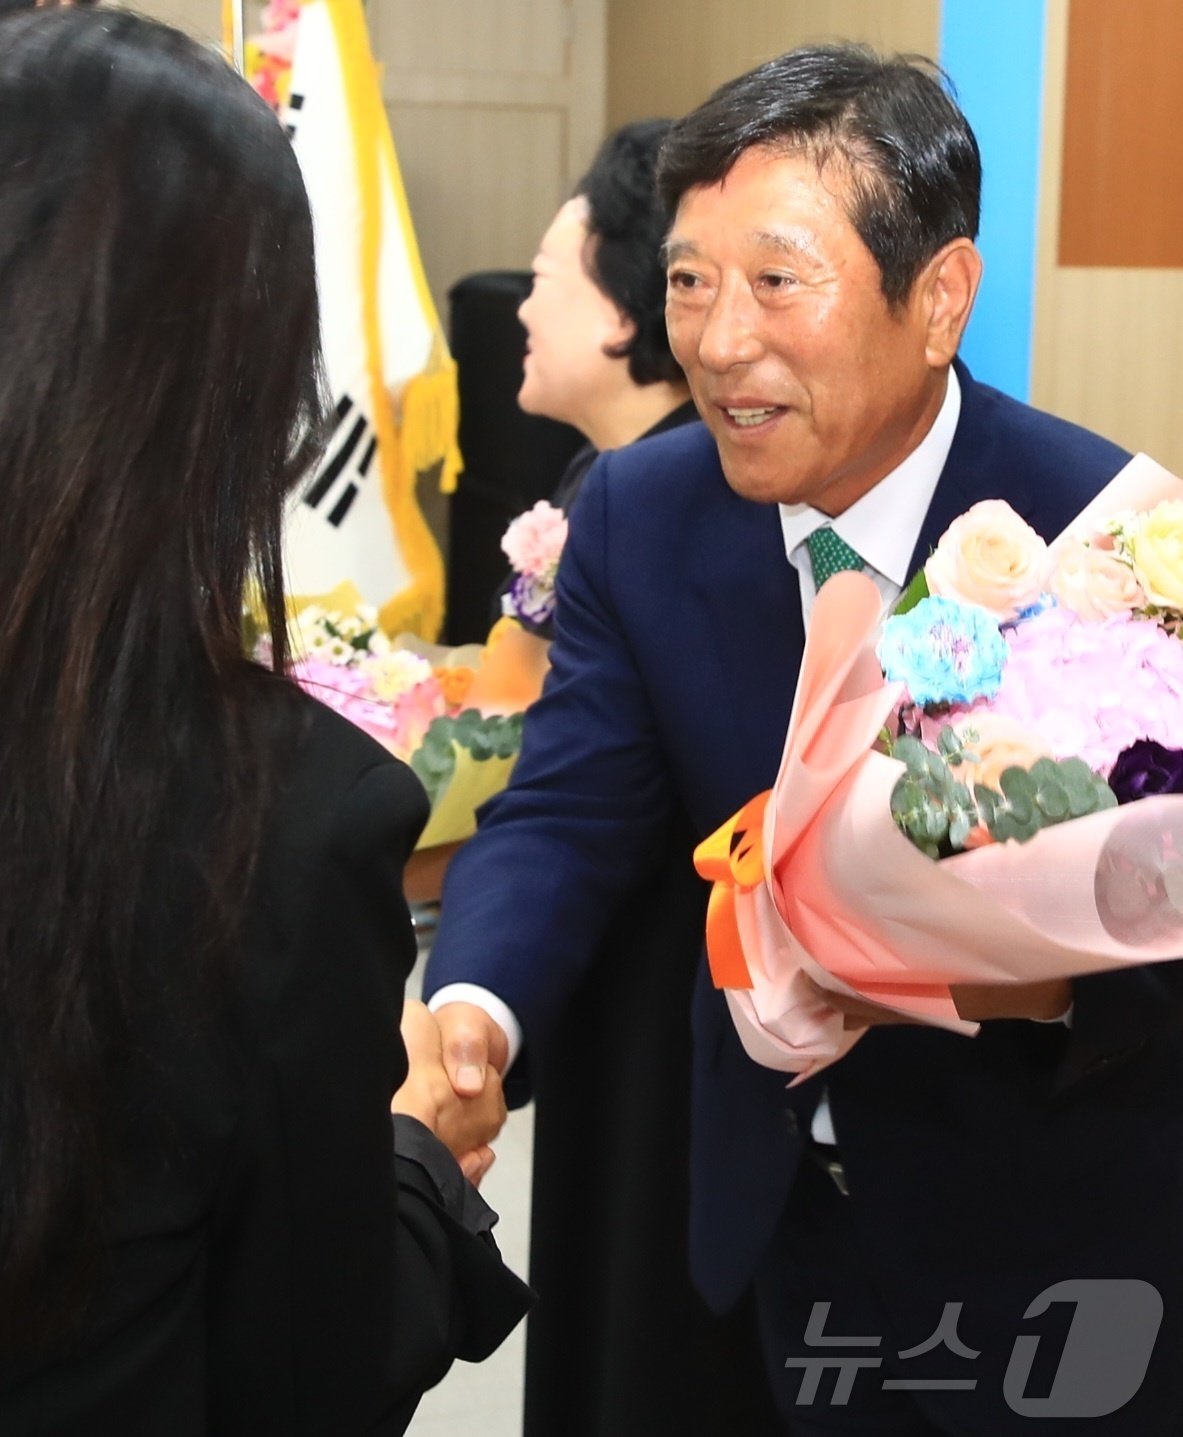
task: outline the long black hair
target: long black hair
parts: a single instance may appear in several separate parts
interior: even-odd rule
[[[205,894],[199,923],[165,935],[178,965],[214,967],[214,950],[226,951],[248,889],[269,785],[270,697],[287,685],[247,660],[241,638],[244,589],[258,581],[277,671],[286,663],[280,540],[284,500],[314,458],[324,426],[311,218],[296,160],[274,116],[224,62],[173,30],[125,12],[62,9],[6,18],[0,48],[0,886],[0,1343],[35,1343],[68,1329],[80,1314],[99,1249],[106,1129],[104,1095],[141,974],[145,908],[194,772],[204,775],[195,857]]]

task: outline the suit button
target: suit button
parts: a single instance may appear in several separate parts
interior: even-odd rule
[[[797,1115],[791,1107],[784,1110],[784,1121],[786,1129],[791,1136],[796,1137],[799,1132],[799,1124]]]

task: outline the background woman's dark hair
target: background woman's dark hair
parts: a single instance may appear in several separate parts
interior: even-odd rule
[[[311,220],[297,162],[272,113],[222,61],[175,31],[124,12],[57,9],[4,19],[0,61],[0,648],[0,1343],[34,1344],[75,1322],[94,1274],[104,1181],[104,1105],[132,1013],[153,996],[137,985],[149,941],[184,973],[215,972],[225,960],[252,872],[274,746],[270,694],[283,706],[287,685],[246,660],[241,639],[243,593],[253,572],[263,592],[277,670],[285,663],[280,530],[285,497],[310,463],[324,426]],[[184,872],[197,911],[160,913],[160,879]]]
[[[657,184],[671,215],[689,188],[720,183],[744,152],[755,145],[805,151],[821,166],[834,157],[845,161],[851,181],[851,221],[878,264],[884,296],[892,307],[902,304],[924,264],[944,245],[957,237],[977,238],[982,170],[977,142],[966,119],[942,85],[943,74],[932,62],[916,56],[881,57],[862,45],[834,45],[798,49],[766,63],[721,87],[701,106],[671,128],[660,159]]]
[[[655,180],[658,152],[670,128],[670,120],[658,119],[628,124],[605,139],[589,170],[574,190],[588,202],[590,241],[584,263],[597,285],[635,325],[635,336],[612,354],[628,359],[630,376],[636,384],[683,380],[683,373],[670,351],[665,322],[666,275],[660,254],[670,216],[658,197]]]

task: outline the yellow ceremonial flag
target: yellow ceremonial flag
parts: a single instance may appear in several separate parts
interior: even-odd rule
[[[323,340],[336,426],[323,461],[289,513],[286,535],[287,586],[301,601],[316,598],[347,582],[378,608],[384,629],[435,638],[444,616],[443,559],[417,502],[419,483],[453,489],[460,462],[457,444],[458,404],[455,368],[424,275],[360,0],[302,0],[287,37],[291,58],[276,97],[308,189],[314,222]]]

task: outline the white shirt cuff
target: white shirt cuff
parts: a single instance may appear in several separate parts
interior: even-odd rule
[[[1073,1028],[1074,1003],[1073,1001],[1064,1013],[1055,1018],[1047,1019],[1032,1019],[1031,1021],[1044,1024],[1061,1024],[1070,1029]]]
[[[507,1004],[490,991],[478,985],[461,982],[446,985],[436,992],[427,1003],[428,1010],[433,1013],[446,1004],[453,1002],[469,1003],[482,1009],[505,1033],[508,1045],[508,1057],[505,1072],[509,1071],[521,1049],[523,1038],[520,1024]]]

